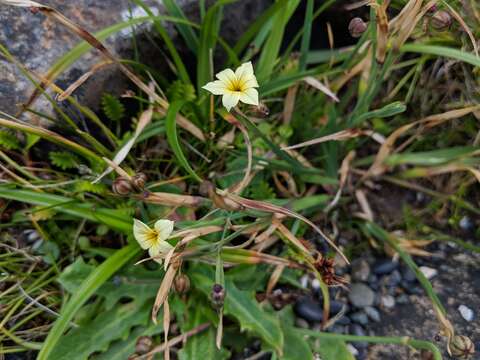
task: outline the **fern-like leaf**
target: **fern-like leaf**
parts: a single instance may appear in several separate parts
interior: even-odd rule
[[[20,148],[20,143],[16,136],[10,132],[6,131],[1,131],[0,129],[0,145],[8,150],[16,150]]]
[[[83,180],[81,180],[77,182],[76,181],[74,189],[76,193],[83,193],[88,192],[101,195],[101,194],[105,194],[107,192],[107,188],[104,184],[100,183],[96,183],[94,184],[89,181]]]
[[[194,101],[196,98],[195,88],[190,84],[186,84],[179,80],[175,80],[168,89],[167,94],[168,99],[172,102],[178,100]]]
[[[51,152],[49,153],[49,157],[53,165],[54,165],[64,170],[77,167],[79,163],[79,161],[77,157],[71,153],[62,151],[58,152]]]
[[[124,116],[125,112],[125,108],[118,98],[110,94],[106,93],[102,97],[102,107],[103,111],[108,118],[112,121],[120,121]]]

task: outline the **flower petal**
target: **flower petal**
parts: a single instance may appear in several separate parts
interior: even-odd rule
[[[165,241],[161,241],[156,243],[153,246],[148,249],[149,256],[153,258],[157,262],[161,264],[162,262],[162,258],[166,257],[164,256],[174,247]]]
[[[141,221],[137,219],[134,219],[133,232],[135,238],[141,247],[143,249],[147,249],[151,247],[152,245],[152,240],[156,240],[156,235],[155,231]]]
[[[258,91],[254,88],[250,88],[241,92],[240,99],[242,102],[247,104],[254,105],[259,105],[258,96]]]
[[[252,87],[259,87],[258,83],[254,74],[253,67],[251,62],[248,62],[241,65],[241,66],[236,69],[235,74],[239,82],[242,89],[244,89]]]
[[[210,82],[203,86],[202,88],[210,92],[215,95],[223,95],[227,90],[226,86],[224,82],[219,80],[215,80],[217,81]]]
[[[226,87],[231,89],[234,86],[232,85],[237,79],[235,73],[230,69],[226,69],[216,74],[216,77],[225,84]]]
[[[155,229],[158,234],[158,238],[157,236],[158,241],[163,241],[167,239],[169,237],[173,230],[174,226],[174,221],[169,220],[165,219],[159,219],[154,225]]]
[[[240,98],[240,92],[233,91],[229,91],[224,94],[222,98],[222,103],[225,108],[230,112],[231,108],[237,105]]]

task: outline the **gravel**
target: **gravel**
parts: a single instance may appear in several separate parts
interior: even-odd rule
[[[375,294],[372,289],[370,289],[367,285],[360,283],[355,283],[350,286],[349,300],[355,307],[359,308],[363,308],[368,306],[372,306],[374,304]]]
[[[474,314],[473,310],[463,304],[458,307],[458,310],[463,318],[468,322],[471,322],[474,318]]]
[[[393,261],[390,259],[383,259],[376,262],[373,267],[373,272],[377,275],[382,275],[389,274],[394,270],[398,268],[398,263],[397,261]]]

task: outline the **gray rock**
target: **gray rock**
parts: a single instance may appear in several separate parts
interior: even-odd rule
[[[365,307],[364,310],[368,317],[375,322],[380,322],[381,320],[381,316],[379,312],[376,308],[369,306],[370,307]]]
[[[362,311],[359,311],[354,313],[349,315],[349,316],[352,321],[361,325],[367,325],[369,321],[366,313]]]
[[[351,268],[352,279],[355,281],[365,282],[368,280],[370,273],[370,267],[367,261],[360,259],[361,260],[357,260],[352,263],[352,270]]]
[[[385,260],[380,260],[376,262],[373,268],[373,272],[377,275],[383,275],[391,273],[394,270],[398,267],[398,262],[390,259],[383,259]]]
[[[421,266],[419,269],[428,280],[429,278],[429,280],[436,276],[438,274],[438,270],[435,269],[430,267],[425,266]]]
[[[373,305],[375,296],[374,292],[366,285],[361,283],[355,283],[351,285],[349,296],[349,300],[355,307],[361,308]]]
[[[323,309],[321,304],[311,299],[311,298],[306,297],[301,299],[295,304],[294,309],[295,313],[301,318],[307,321],[312,322],[318,322],[322,321],[323,317]]]
[[[463,304],[458,307],[458,310],[463,318],[467,321],[470,322],[474,319],[474,314],[473,310]]]
[[[381,304],[384,308],[389,309],[393,308],[395,305],[395,299],[393,296],[389,295],[385,295],[381,297]]]
[[[78,37],[40,13],[33,14],[28,8],[22,8],[0,5],[0,43],[6,46],[15,58],[30,70],[43,75],[59,58],[80,41]],[[129,0],[105,0],[101,1],[87,0],[68,1],[46,0],[41,2],[56,8],[67,17],[92,33],[130,18],[145,16],[145,12]],[[18,113],[18,104],[24,103],[35,88],[21,73],[16,67],[0,56],[0,110],[12,114]],[[134,86],[123,77],[115,66],[107,66],[97,73],[74,93],[80,103],[94,109],[98,108],[101,92],[106,91],[117,95]],[[230,43],[239,37],[253,20],[271,3],[267,0],[244,0],[225,6],[222,27],[222,37]],[[160,47],[152,45],[151,38],[157,36],[149,24],[135,27],[135,33],[139,34],[136,43],[139,49],[140,61],[159,70],[166,66]],[[65,88],[87,71],[95,64],[102,60],[97,51],[89,51],[56,80],[56,85]],[[117,33],[104,42],[107,48],[120,57],[131,58],[133,53],[132,28],[128,27]],[[181,7],[188,18],[198,21],[198,0],[178,0],[177,4]],[[171,35],[178,50],[188,62],[188,51],[182,41],[177,41],[178,36],[172,23],[167,23],[166,28]],[[39,97],[33,108],[48,115],[54,114],[52,107],[46,98]],[[154,13],[160,13],[164,11],[159,1],[146,0]],[[25,119],[32,121],[37,120],[24,113]],[[229,21],[233,16],[236,21]],[[162,41],[155,42],[161,45]]]

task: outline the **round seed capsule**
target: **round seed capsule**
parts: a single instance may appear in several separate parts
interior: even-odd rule
[[[362,34],[366,31],[368,26],[366,22],[362,19],[358,17],[351,19],[348,29],[352,37],[357,38],[361,37]]]
[[[453,337],[450,343],[450,349],[453,356],[458,359],[469,359],[471,355],[473,355],[475,351],[474,345],[471,339],[466,336],[461,335],[457,335]]]
[[[211,296],[212,304],[215,309],[220,309],[223,307],[226,294],[225,290],[223,286],[219,284],[214,284],[212,288]]]
[[[188,276],[184,274],[180,274],[175,277],[174,283],[174,287],[175,291],[179,294],[185,294],[183,293],[189,292],[188,291],[190,287],[190,281]]]
[[[112,188],[115,193],[119,195],[128,195],[132,190],[132,186],[130,182],[127,178],[123,177],[119,177],[112,183]]]
[[[132,177],[132,181],[133,185],[139,189],[143,189],[146,183],[147,179],[147,178],[146,174],[139,172],[141,173],[138,173]]]
[[[152,348],[153,342],[151,338],[151,337],[146,336],[142,336],[137,339],[137,341],[135,347],[135,352],[142,355],[148,353]]]

